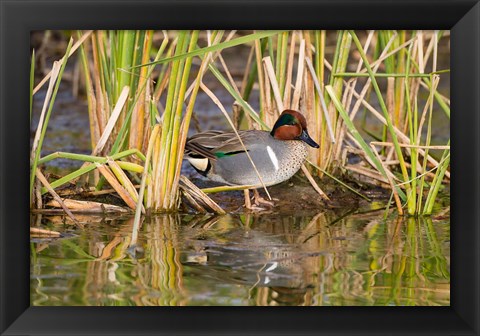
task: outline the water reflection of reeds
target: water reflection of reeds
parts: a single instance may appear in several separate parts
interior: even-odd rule
[[[152,218],[148,223],[144,223],[147,237],[144,244],[146,253],[145,257],[147,262],[139,266],[139,278],[143,280],[141,291],[135,298],[137,305],[164,306],[172,306],[183,305],[182,294],[183,296],[183,270],[180,261],[180,248],[178,240],[178,227],[179,219],[177,215],[167,215]]]
[[[128,305],[145,306],[216,305],[450,305],[449,244],[449,223],[425,218],[395,218],[385,221],[376,214],[349,215],[344,217],[331,213],[320,213],[315,216],[233,215],[217,217],[206,216],[164,215],[145,219],[139,230],[136,243],[132,244],[132,220],[113,220],[88,224],[80,235],[48,240],[35,240],[32,245],[32,305]],[[54,229],[66,224],[51,222],[48,227]]]

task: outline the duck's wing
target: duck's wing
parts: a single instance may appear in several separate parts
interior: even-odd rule
[[[235,133],[231,132],[229,137],[219,146],[215,150],[217,156],[229,156],[245,152],[244,144],[248,151],[251,146],[255,144],[257,134],[255,133],[259,131],[251,131],[248,130],[244,131],[239,131],[238,133],[242,141],[240,141],[239,137]]]
[[[188,139],[185,146],[185,153],[187,156],[199,158],[199,157],[215,159],[222,156],[229,155],[233,155],[240,152],[244,152],[244,149],[236,134],[233,132],[211,131],[201,133],[197,134]],[[245,145],[249,144],[253,139],[253,133],[250,131],[238,131],[238,133]]]
[[[214,138],[221,136],[223,132],[219,131],[208,131],[206,132],[198,133],[187,139],[185,146],[185,154],[187,157],[200,158],[205,158],[216,159],[214,152],[215,148],[217,144]]]

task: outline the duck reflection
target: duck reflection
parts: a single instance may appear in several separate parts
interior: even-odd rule
[[[63,233],[61,238],[32,238],[31,253],[31,289],[33,305],[122,305],[149,306],[217,305],[448,305],[450,301],[449,221],[395,217],[385,220],[377,214],[351,214],[339,216],[333,213],[320,213],[314,216],[283,216],[271,214],[234,214],[222,216],[173,214],[144,217],[139,227],[134,226],[132,218],[105,218],[85,223],[85,229],[79,230],[65,222],[65,218],[46,216],[41,219],[32,219],[40,226]]]
[[[300,305],[304,303],[304,297],[308,290],[314,287],[314,273],[309,259],[325,254],[319,246],[312,250],[312,244],[304,243],[304,237],[309,232],[304,232],[300,228],[309,228],[309,218],[295,217],[276,217],[247,214],[240,216],[229,216],[209,218],[194,224],[186,243],[188,247],[182,256],[182,264],[189,266],[190,271],[198,277],[202,277],[207,280],[214,279],[219,282],[236,284],[249,287],[250,299],[262,297],[264,302],[255,302],[259,304]],[[317,225],[311,228],[319,229]],[[264,288],[268,289],[266,294]]]

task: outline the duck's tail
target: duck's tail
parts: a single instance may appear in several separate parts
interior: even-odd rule
[[[206,176],[211,168],[210,160],[216,160],[217,158],[213,152],[207,148],[195,142],[194,139],[187,139],[185,146],[185,157],[197,172],[205,176]]]

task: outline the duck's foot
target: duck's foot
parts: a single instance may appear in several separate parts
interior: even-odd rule
[[[246,209],[250,210],[251,211],[260,211],[265,210],[262,208],[257,206],[257,204],[252,205],[250,197],[249,189],[245,189],[244,191],[245,203],[244,205]]]
[[[253,190],[254,196],[253,195],[254,204],[258,206],[263,205],[265,205],[271,208],[275,206],[274,202],[272,201],[267,200],[260,196],[260,195],[257,189],[255,189]]]
[[[263,211],[268,210],[274,207],[275,205],[273,201],[267,200],[260,196],[260,195],[257,189],[253,189],[253,203],[252,205],[252,200],[250,198],[249,190],[245,188],[244,192],[245,202],[245,208],[250,210],[253,211]],[[279,200],[274,198],[273,200]]]
[[[253,189],[254,193],[253,201],[253,205],[250,196],[249,189],[245,189],[244,191],[245,205],[244,203],[245,208],[251,211],[263,211],[267,210],[263,207],[261,207],[258,205],[265,204],[269,205],[269,207],[273,207],[273,203],[265,200],[261,197],[260,197],[258,193],[255,189]]]

